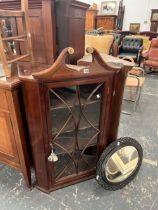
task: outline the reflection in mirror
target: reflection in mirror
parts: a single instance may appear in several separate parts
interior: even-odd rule
[[[116,183],[121,182],[127,179],[136,169],[138,165],[139,158],[138,157],[138,152],[135,147],[131,146],[126,146],[118,150],[114,153],[112,155],[109,159],[104,166],[105,174],[106,177],[109,182]]]

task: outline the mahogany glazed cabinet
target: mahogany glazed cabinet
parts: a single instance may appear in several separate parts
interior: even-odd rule
[[[93,61],[89,66],[83,66],[69,65],[65,64],[65,60],[68,55],[73,53],[73,48],[65,48],[52,66],[42,71],[26,75],[20,76],[22,83],[23,92],[25,107],[26,111],[34,162],[38,189],[47,192],[72,184],[89,179],[95,176],[97,161],[107,144],[117,138],[117,133],[119,121],[124,85],[128,69],[122,65],[112,66],[106,64],[96,50],[92,49]]]

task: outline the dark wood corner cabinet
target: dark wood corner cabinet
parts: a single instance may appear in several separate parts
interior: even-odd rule
[[[97,15],[95,19],[96,27],[97,28],[103,27],[105,31],[106,30],[114,30],[116,29],[116,25],[117,17],[116,15],[111,16],[107,15]]]
[[[13,78],[6,80],[5,77],[1,77],[0,80],[0,163],[3,163],[8,165],[22,172],[24,176],[26,183],[26,184],[29,188],[31,186],[31,182],[30,163],[28,157],[28,152],[26,142],[26,138],[24,130],[24,118],[23,113],[24,113],[22,101],[21,86],[20,82],[17,78]]]
[[[72,184],[89,179],[95,176],[97,160],[105,148],[107,144],[117,138],[117,133],[119,122],[124,85],[128,69],[122,66],[110,66],[104,62],[100,55],[94,50],[92,55],[94,60],[89,66],[83,66],[69,65],[65,64],[65,58],[73,52],[72,48],[65,48],[62,52],[54,64],[49,68],[31,75],[21,75],[20,78],[22,82],[24,101],[26,111],[35,168],[38,189],[47,192]]]
[[[86,12],[90,5],[79,1],[73,0],[56,0],[55,3],[55,10],[56,24],[57,52],[57,56],[60,54],[63,49],[70,46],[74,48],[75,52],[73,55],[69,56],[69,63],[74,64],[76,64],[78,59],[79,59],[84,56],[85,50],[85,20]]]

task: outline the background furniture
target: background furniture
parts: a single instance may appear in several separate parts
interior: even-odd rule
[[[141,52],[143,49],[143,40],[139,38],[131,38],[125,37],[122,41],[121,45],[119,49],[119,52],[118,57],[121,58],[128,56],[132,57],[135,61],[135,62],[140,63],[141,53]]]
[[[85,28],[86,33],[88,31],[93,31],[95,28],[95,17],[97,14],[98,10],[91,8],[89,8],[86,13],[86,17]]]
[[[56,34],[55,30],[56,28],[55,24],[54,9],[54,0],[29,0],[29,17],[30,25],[31,37],[33,48],[33,52],[34,58],[36,62],[45,63],[51,64],[54,60],[56,56]],[[0,3],[0,9],[5,10],[19,10],[20,8],[20,0],[1,0]],[[22,21],[18,18],[10,18],[11,24],[11,32],[14,37],[18,34],[23,34],[23,32]],[[15,45],[16,51],[20,54],[24,54],[26,53],[24,44],[20,43]]]
[[[22,114],[24,113],[22,100],[21,87],[19,80],[15,78],[9,79],[11,80],[6,80],[5,77],[1,77],[0,80],[0,162],[8,165],[22,172],[27,186],[30,187],[31,185],[30,162],[29,164],[28,154],[26,146],[26,138],[25,136],[27,128],[25,124],[24,125],[25,120],[25,116]],[[27,147],[29,145],[28,141],[27,143]]]
[[[153,18],[155,13],[157,16],[158,12],[158,9],[152,9],[151,14],[151,24],[150,31],[155,32],[157,32],[158,28],[158,18]],[[156,37],[155,36],[155,38],[156,38]]]
[[[121,0],[119,3],[118,14],[116,15],[97,15],[96,18],[96,28],[102,27],[106,30],[122,30],[123,24],[124,14],[125,10],[125,6],[123,6],[123,0]]]
[[[102,27],[106,30],[115,30],[116,28],[116,24],[117,16],[109,16],[101,15],[97,15],[96,18],[95,22],[96,21],[95,27],[98,28]]]
[[[121,34],[123,38],[124,37],[130,35],[137,35],[137,33],[136,32],[128,31],[118,31],[117,33]]]
[[[109,34],[108,36],[108,34],[106,35],[97,36],[86,34],[85,37],[85,49],[86,51],[87,47],[93,47],[98,50],[98,52],[102,53],[109,54],[111,49],[114,42],[114,36]],[[87,54],[86,52],[85,50],[85,54]]]
[[[94,177],[96,172],[95,171],[96,163],[100,155],[108,143],[116,139],[119,122],[120,113],[125,79],[129,68],[118,67],[111,67],[104,63],[96,51],[92,54],[95,58],[93,63],[87,68],[71,65],[64,65],[65,58],[68,54],[73,52],[72,48],[65,48],[54,64],[48,69],[37,73],[33,73],[33,77],[21,76],[20,78],[23,84],[23,89],[25,105],[34,160],[37,180],[37,185],[40,190],[47,192]],[[54,162],[49,161],[54,153],[58,157],[58,161]]]
[[[116,57],[118,56],[119,52],[119,48],[120,48],[123,37],[121,34],[117,33],[112,33],[112,34],[114,37],[113,50],[112,55]]]
[[[117,33],[112,33],[114,37],[115,41],[115,43],[119,46],[121,44],[123,37],[121,34]]]
[[[153,40],[152,39],[157,37],[158,35],[156,32],[148,31],[143,31],[138,34],[149,37],[149,40]]]
[[[9,68],[9,64],[11,64],[23,59],[29,57],[32,63],[34,62],[32,50],[32,46],[30,34],[30,29],[28,17],[28,0],[21,0],[21,10],[15,12],[16,11],[6,10],[0,10],[0,18],[4,18],[4,19],[9,17],[16,18],[16,17],[21,18],[22,23],[23,25],[23,29],[24,33],[22,35],[12,36],[6,37],[4,36],[5,32],[1,32],[3,31],[3,24],[1,24],[0,33],[1,31],[0,37],[0,58],[3,68],[6,77],[11,77],[11,68]],[[6,51],[5,46],[6,48],[6,43],[3,42],[9,42],[7,41],[22,42],[20,41],[25,42],[26,54],[22,55],[21,56],[16,54],[16,55],[12,52],[10,51]]]
[[[105,54],[101,53],[100,54],[101,58],[105,61],[104,62],[108,63],[108,64],[116,66],[119,65],[117,66],[123,65],[127,72],[128,71],[131,69],[132,69],[133,65],[134,66],[136,65],[129,60],[130,61],[121,59],[120,58]],[[78,60],[77,64],[80,66],[86,66],[90,64],[91,62],[92,64],[92,56],[91,56],[87,55],[89,56],[84,56],[84,57]]]
[[[142,55],[144,59],[144,63],[143,61],[144,67],[149,67],[150,70],[158,69],[158,39],[152,39],[150,47],[148,51],[143,54]]]
[[[133,67],[129,73],[129,74],[126,80],[125,87],[125,93],[128,88],[129,92],[129,97],[124,98],[124,100],[127,100],[132,102],[133,104],[133,111],[130,112],[123,110],[122,113],[129,114],[130,114],[134,113],[139,103],[139,102],[141,95],[142,88],[145,80],[144,75],[144,70],[141,68],[137,67]]]
[[[55,3],[56,24],[56,28],[57,46],[57,55],[59,55],[62,50],[66,47],[70,46],[74,48],[75,52],[74,54],[69,57],[69,62],[73,64],[76,64],[78,59],[82,57],[84,55],[85,43],[85,20],[86,12],[88,8],[90,5],[86,4],[85,3],[73,0],[56,0]]]
[[[122,30],[124,17],[125,10],[125,6],[123,4],[123,0],[121,0],[119,3],[118,13],[117,20],[117,28],[116,26],[117,30]]]
[[[128,73],[128,75],[126,79],[124,94],[124,100],[127,101],[131,101],[133,104],[133,109],[132,111],[128,111],[122,110],[122,113],[126,114],[130,114],[134,113],[139,103],[140,98],[143,85],[145,80],[144,73],[144,69],[141,68],[137,66],[133,66],[131,70]],[[132,57],[128,56],[123,58],[122,59],[122,60],[127,61],[129,61],[135,65],[134,60]]]
[[[149,37],[144,35],[145,36],[141,35],[130,35],[132,36],[127,36],[125,37],[132,38],[141,38],[143,41],[143,47],[142,54],[143,52],[144,51],[150,50],[149,49],[151,42],[149,39],[151,39]]]

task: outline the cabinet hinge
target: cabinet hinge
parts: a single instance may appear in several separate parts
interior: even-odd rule
[[[108,87],[107,87],[107,94],[108,96],[110,92],[110,88]]]
[[[113,96],[115,96],[115,89],[113,92]]]

